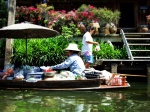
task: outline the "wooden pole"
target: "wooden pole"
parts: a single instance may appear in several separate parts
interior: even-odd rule
[[[6,38],[6,44],[5,51],[5,55],[4,68],[5,68],[10,64],[12,53],[13,55],[13,50],[12,46],[13,42],[13,39],[10,39]],[[8,0],[8,25],[11,25],[15,23],[15,19],[16,5],[16,0]]]
[[[121,76],[128,76],[141,77],[148,77],[145,75],[140,75],[128,74],[118,74]]]
[[[150,64],[147,64],[147,81],[150,86]]]

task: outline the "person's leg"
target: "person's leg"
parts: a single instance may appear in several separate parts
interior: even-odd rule
[[[90,56],[88,52],[86,52],[83,56],[85,60],[85,65],[86,69],[89,69],[90,68],[90,64],[93,63],[93,56],[91,54]]]

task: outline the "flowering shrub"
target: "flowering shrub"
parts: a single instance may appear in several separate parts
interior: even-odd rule
[[[48,27],[51,27],[54,26],[52,27],[56,26],[60,26],[64,25],[65,21],[65,17],[66,11],[64,10],[60,11],[50,10],[47,14],[47,18],[45,18],[46,20],[45,21],[45,25],[46,23]]]
[[[30,7],[22,6],[20,7],[16,7],[16,17],[15,15],[16,19],[16,22],[19,22],[28,21],[35,24],[39,24],[38,23],[41,19],[39,15],[40,11],[39,8],[36,8],[32,6]]]
[[[52,10],[53,9],[55,8],[52,6],[47,6],[47,4],[40,4],[42,5],[37,5],[37,8],[36,8],[33,6],[28,7],[26,6],[16,7],[16,17],[15,15],[16,19],[16,23],[18,23],[26,21],[30,22],[34,24],[44,25],[43,24],[43,20],[45,20],[48,11]]]
[[[82,21],[83,23],[87,24],[93,21],[97,21],[97,15],[96,15],[98,11],[96,7],[90,5],[86,5],[84,4],[80,6],[77,10],[76,14],[78,18],[78,21]]]
[[[54,10],[54,7],[52,6],[47,6],[47,4],[40,4],[42,5],[37,5],[37,8],[33,7],[34,6],[29,7],[25,6],[17,7],[16,10],[16,22],[20,22],[27,21],[32,23],[37,24],[44,26],[44,25],[50,28],[62,27],[64,25],[69,25],[70,22],[75,24],[77,25],[76,23],[81,22],[86,26],[90,24],[88,23],[99,22],[101,26],[104,23],[109,23],[111,22],[117,24],[120,18],[120,12],[118,11],[114,11],[114,12],[106,8],[98,8],[91,5],[88,5],[84,4],[80,6],[77,10],[74,10],[67,12],[64,10],[58,11]],[[61,28],[60,29],[61,31]]]
[[[78,16],[76,14],[76,10],[72,10],[74,11],[69,11],[69,12],[65,14],[65,20],[68,21],[78,21]]]

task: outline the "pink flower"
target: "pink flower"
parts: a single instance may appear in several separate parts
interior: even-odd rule
[[[94,9],[95,7],[91,5],[89,5],[89,8]]]
[[[28,6],[28,10],[31,11],[35,10],[34,6],[30,6],[29,8]]]

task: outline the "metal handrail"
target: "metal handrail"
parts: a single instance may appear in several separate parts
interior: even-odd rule
[[[123,30],[121,28],[120,31],[121,35],[124,45],[125,45],[128,56],[128,57],[130,60],[134,60],[133,56],[130,49],[127,41]]]

